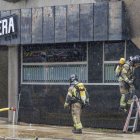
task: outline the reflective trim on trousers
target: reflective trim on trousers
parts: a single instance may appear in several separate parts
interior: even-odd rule
[[[82,125],[81,122],[77,121],[77,117],[75,116],[73,116],[74,126],[76,129],[82,129]],[[79,123],[78,124],[78,122],[79,122]]]
[[[120,104],[121,107],[126,107],[126,101],[125,103],[126,98],[125,100],[125,94],[123,94],[121,95]]]
[[[82,125],[83,124],[79,123],[75,125],[75,128],[78,129],[82,129]]]

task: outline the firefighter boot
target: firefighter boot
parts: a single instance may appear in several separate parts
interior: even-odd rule
[[[73,129],[72,132],[76,134],[82,134],[82,129]]]
[[[127,109],[124,107],[120,106],[119,110],[120,112],[127,113]]]

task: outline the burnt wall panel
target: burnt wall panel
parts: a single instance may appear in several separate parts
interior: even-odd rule
[[[55,9],[55,42],[66,42],[66,6],[56,6]]]
[[[93,4],[81,4],[80,7],[80,41],[89,41],[91,40],[92,42],[93,38]]]
[[[1,45],[1,40],[2,38],[0,36],[0,43]],[[1,10],[0,12],[0,19],[1,17]]]
[[[44,7],[43,10],[43,43],[54,43],[55,38],[54,35],[54,7]]]
[[[33,8],[32,11],[32,43],[42,43],[42,8]]]
[[[8,47],[6,46],[0,46],[0,108],[4,108],[8,106]],[[3,111],[5,112],[0,112],[0,117],[4,117],[7,118],[8,116],[8,111]]]
[[[31,24],[32,20],[31,15],[31,9],[21,9],[21,44],[31,44],[32,40],[31,42],[31,33],[32,29]]]
[[[108,39],[108,3],[104,2],[98,2],[100,3],[96,3],[94,6],[94,40],[97,41],[103,41]]]
[[[103,70],[102,72],[103,68],[103,54],[102,56],[103,52],[103,43],[97,42],[95,43],[90,43],[88,49],[88,82],[91,83],[102,83],[102,79],[103,75],[102,76]]]
[[[128,60],[130,56],[140,55],[140,49],[138,48],[137,47],[132,41],[127,41],[126,47],[127,45],[126,50],[126,57]]]
[[[6,37],[2,36],[4,37],[1,37],[1,44],[6,45],[10,44],[11,42],[11,36],[9,35],[10,36],[6,35]],[[10,16],[10,11],[1,11],[1,18],[3,18],[9,16]]]
[[[131,34],[130,36],[131,32],[130,34],[132,27],[131,28],[130,16],[128,14],[128,12],[125,4],[123,2],[122,5],[122,40],[130,40],[131,38]]]
[[[47,43],[69,42],[88,41],[99,41],[114,40],[118,40],[127,39],[127,32],[124,25],[126,21],[124,18],[124,14],[123,5],[121,1],[116,2],[99,2],[95,4],[79,4],[81,5],[76,4],[61,6],[50,7],[22,9],[21,10],[1,11],[1,17],[5,17],[12,14],[16,14],[18,18],[17,21],[17,26],[18,34],[11,37],[12,36],[6,36],[1,38],[2,41],[1,44],[16,44]],[[12,38],[12,42],[10,41]]]
[[[21,95],[21,99],[19,111],[19,121],[23,122],[32,123],[36,123],[54,125],[64,125],[68,126],[69,125],[73,125],[71,115],[68,110],[63,107],[68,87],[67,85],[24,85],[22,86]],[[81,119],[84,127],[110,128],[119,129],[123,130],[122,129],[125,122],[126,116],[124,113],[119,112],[119,101],[120,99],[119,86],[113,86],[95,85],[97,86],[91,85],[86,85],[90,98],[90,107],[83,109],[82,114],[82,119]]]
[[[68,5],[67,10],[67,42],[78,41],[79,41],[79,5]]]
[[[12,36],[6,36],[1,38],[1,44],[16,44],[47,43],[71,42],[86,41],[95,41],[118,40],[122,40],[128,38],[124,35],[127,34],[124,26],[125,24],[124,14],[123,5],[121,1],[117,2],[108,2],[110,3],[103,2],[99,2],[95,4],[76,4],[61,6],[49,7],[37,8],[33,8],[17,10],[5,11],[1,11],[1,17],[5,17],[12,14],[16,14],[18,18],[17,21],[17,26],[18,34],[11,37]],[[12,38],[12,43],[11,41]]]
[[[17,31],[15,35],[12,35],[11,44],[20,44],[20,33],[21,35],[20,28],[20,23],[21,25],[20,19],[20,15],[21,11],[19,10],[11,10],[11,14],[17,15],[16,16],[16,24],[17,30],[16,28]]]
[[[109,40],[121,40],[122,38],[122,2],[116,2],[118,3],[110,2],[109,5]]]

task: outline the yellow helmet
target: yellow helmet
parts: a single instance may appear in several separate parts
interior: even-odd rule
[[[122,64],[122,66],[125,62],[125,58],[120,58],[119,63],[120,64]]]

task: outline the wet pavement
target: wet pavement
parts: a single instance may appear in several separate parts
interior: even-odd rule
[[[71,131],[72,127],[55,126],[41,125],[41,126],[29,124],[23,124],[23,123],[19,125],[7,124],[6,122],[2,121],[0,121],[0,140],[139,140],[140,138],[140,132],[134,133],[125,134],[121,131],[115,130],[98,129],[84,128],[83,130],[83,134],[73,134]]]

